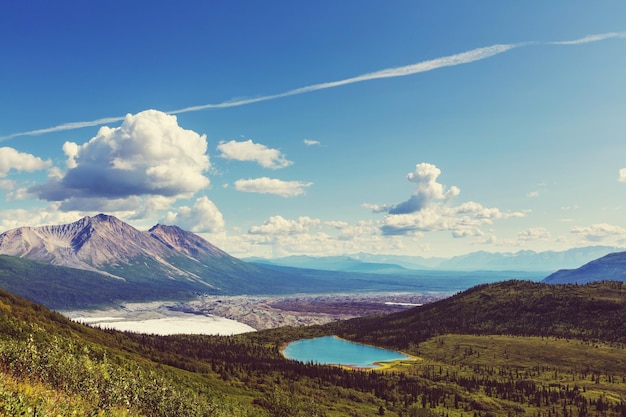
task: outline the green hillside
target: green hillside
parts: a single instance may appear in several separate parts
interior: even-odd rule
[[[514,281],[476,287],[440,302],[393,315],[357,319],[324,326],[277,329],[228,337],[179,335],[166,337],[97,330],[68,321],[63,316],[0,290],[0,415],[225,416],[305,417],[406,416],[626,416],[626,360],[624,318],[626,284],[606,282],[582,286],[560,286]],[[400,349],[417,356],[416,361],[403,361],[383,371],[363,371],[289,361],[280,354],[281,347],[291,340],[333,334]]]
[[[131,301],[149,301],[157,299],[181,299],[188,298],[198,288],[188,283],[170,280],[136,282],[119,279],[94,272],[58,266],[16,257],[0,255],[0,288],[54,309],[64,309],[71,308],[75,309],[114,305],[122,300]]]
[[[432,337],[452,333],[489,335],[498,334],[525,336],[548,336],[626,343],[626,284],[619,282],[597,282],[584,285],[551,285],[527,281],[507,281],[498,283],[480,285],[441,301],[385,317],[369,317],[351,320],[334,325],[334,331],[347,338],[369,343],[403,349]]]

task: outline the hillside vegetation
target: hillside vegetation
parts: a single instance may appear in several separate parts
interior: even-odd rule
[[[385,317],[366,317],[337,324],[333,326],[335,332],[349,339],[395,348],[406,349],[431,337],[446,334],[502,334],[524,336],[548,336],[626,343],[626,284],[619,282],[597,282],[584,285],[553,285],[524,281],[507,281],[499,283],[480,285],[441,301]]]
[[[609,281],[585,286],[560,286],[514,281],[477,287],[433,304],[389,316],[370,317],[306,328],[283,328],[228,337],[179,335],[165,337],[97,330],[71,322],[45,308],[0,291],[0,415],[60,415],[231,416],[415,416],[626,416],[626,330],[623,325],[626,285]],[[363,371],[289,361],[281,355],[280,348],[291,340],[333,334],[402,350],[419,357],[414,361],[402,361],[383,371]]]

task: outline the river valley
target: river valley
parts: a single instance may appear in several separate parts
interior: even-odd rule
[[[130,303],[100,310],[63,311],[64,315],[74,320],[99,327],[133,331],[141,333],[169,334],[182,333],[207,334],[234,334],[285,326],[303,326],[320,324],[367,315],[393,313],[429,303],[445,297],[449,294],[431,292],[420,294],[398,293],[372,294],[332,294],[277,296],[202,296],[190,301],[156,301],[149,303]]]

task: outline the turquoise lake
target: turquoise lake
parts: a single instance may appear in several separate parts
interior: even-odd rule
[[[286,358],[303,362],[311,362],[321,364],[343,365],[364,368],[374,368],[379,367],[374,362],[384,362],[405,359],[409,359],[409,357],[399,352],[374,347],[355,343],[343,340],[333,336],[328,336],[311,339],[301,340],[288,344],[283,353]]]

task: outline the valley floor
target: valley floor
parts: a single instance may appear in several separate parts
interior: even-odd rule
[[[149,303],[129,303],[102,310],[62,311],[64,315],[73,320],[99,327],[163,335],[184,333],[189,334],[215,334],[226,335],[287,326],[304,326],[320,324],[367,315],[392,313],[435,301],[449,295],[440,293],[411,294],[403,293],[385,294],[352,294],[269,296],[203,296],[189,302],[157,301]]]

